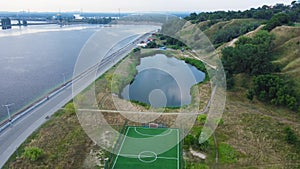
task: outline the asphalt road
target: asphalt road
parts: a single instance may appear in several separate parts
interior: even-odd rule
[[[86,72],[81,76],[71,83],[73,83],[80,87],[75,89],[72,95],[72,85],[68,85],[60,92],[56,95],[52,97],[44,103],[27,114],[20,119],[15,122],[9,127],[0,133],[0,168],[4,167],[3,166],[9,158],[16,150],[26,139],[29,136],[44,123],[47,121],[47,117],[52,115],[63,106],[72,99],[72,96],[77,94],[87,87],[89,85],[98,77],[113,66],[116,63],[127,55],[132,49],[136,47],[136,44],[142,40],[144,40],[151,34],[145,34],[134,42],[129,44],[124,48],[110,55],[103,59],[99,65],[95,66],[89,71]],[[96,76],[95,77],[95,72],[98,72]]]

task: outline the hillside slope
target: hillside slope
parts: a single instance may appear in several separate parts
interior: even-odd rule
[[[263,103],[257,100],[249,101],[246,97],[247,90],[249,89],[253,78],[244,74],[234,75],[236,84],[235,89],[227,91],[227,98],[226,108],[223,115],[223,121],[216,131],[216,138],[219,145],[225,143],[235,148],[239,155],[236,162],[230,162],[222,160],[225,151],[218,147],[219,154],[214,162],[210,160],[194,162],[194,168],[196,168],[204,163],[208,167],[231,168],[300,168],[300,152],[295,146],[286,141],[286,137],[285,129],[290,128],[294,131],[296,136],[300,139],[300,114],[289,110],[285,108]],[[272,55],[274,64],[280,65],[281,71],[279,74],[287,80],[294,82],[298,98],[300,94],[300,27],[284,26],[280,26],[271,31],[275,38],[272,45],[273,52],[269,54]],[[235,20],[219,22],[212,25],[207,21],[202,22],[195,24],[186,25],[180,33],[188,41],[193,41],[197,43],[196,49],[204,49],[203,54],[200,50],[200,57],[205,60],[208,59],[212,60],[218,55],[209,55],[214,52],[210,50],[205,51],[208,48],[200,48],[208,44],[204,44],[208,38],[213,45],[214,39],[219,32],[225,32],[233,26],[239,26],[246,22],[257,22],[256,20],[246,19],[233,19]],[[229,41],[220,45],[214,44],[217,48],[216,52],[221,56],[222,49],[229,46],[235,46],[235,42],[242,36],[253,37],[265,25],[261,25],[254,30],[248,31],[238,37],[229,39]],[[202,29],[202,33],[199,29]]]
[[[219,163],[220,168],[300,168],[300,153],[295,146],[287,143],[286,138],[285,128],[290,127],[296,134],[298,138],[300,135],[300,114],[280,107],[276,107],[257,101],[259,100],[249,101],[246,97],[246,92],[250,85],[252,78],[243,74],[235,75],[236,85],[234,89],[227,92],[228,96],[226,107],[223,116],[224,123],[220,125],[216,132],[219,143],[225,142],[234,147],[240,154],[237,162],[229,164]],[[271,31],[275,36],[273,49],[273,53],[269,53],[274,57],[274,63],[280,65],[281,71],[279,74],[295,84],[294,88],[299,98],[300,94],[300,27],[284,26],[280,26]],[[231,42],[224,44],[218,49],[219,51],[226,46],[233,46],[236,39]],[[243,36],[252,36],[257,31],[254,31]]]
[[[274,33],[276,37],[274,41],[275,48],[274,53],[275,59],[274,63],[279,64],[282,70],[281,74],[289,79],[292,79],[296,87],[295,87],[297,94],[298,98],[300,98],[300,44],[300,27],[294,27],[283,26],[275,28],[272,32],[273,33]]]

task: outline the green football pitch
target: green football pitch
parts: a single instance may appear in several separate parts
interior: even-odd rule
[[[127,127],[125,132],[125,136],[121,142],[120,148],[117,153],[112,165],[111,169],[162,169],[180,169],[181,157],[181,153],[179,141],[179,129],[163,128],[155,128],[133,127]]]

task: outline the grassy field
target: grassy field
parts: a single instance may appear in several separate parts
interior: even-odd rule
[[[274,108],[273,106],[265,105],[257,101],[250,102],[244,98],[245,90],[237,90],[232,92],[228,92],[228,99],[225,111],[223,115],[223,119],[224,123],[220,125],[216,132],[218,142],[224,142],[230,144],[233,148],[239,152],[238,158],[234,160],[234,163],[230,164],[219,164],[224,168],[299,168],[300,162],[300,154],[294,147],[286,142],[285,139],[284,129],[288,126],[292,127],[296,132],[299,137],[300,135],[300,115],[283,108]]]
[[[222,122],[216,132],[216,136],[218,144],[219,159],[218,164],[220,168],[297,168],[300,161],[299,153],[290,145],[285,142],[283,128],[289,125],[300,137],[300,124],[299,115],[284,109],[279,108],[275,109],[271,106],[265,105],[256,101],[250,102],[245,99],[243,91],[236,89],[236,91],[228,93],[228,99]],[[18,151],[19,158],[12,158],[4,168],[23,168],[24,166],[28,168],[88,168],[92,166],[95,168],[97,164],[95,158],[90,156],[91,151],[98,151],[98,155],[104,153],[99,150],[85,134],[78,122],[76,115],[68,110],[61,110],[44,125],[21,146]],[[190,168],[207,167],[212,167],[216,165],[215,161],[214,146],[213,140],[209,139],[210,148],[206,153],[209,155],[205,161],[200,160],[195,157],[188,155],[189,159],[187,163]],[[36,146],[45,151],[45,155],[38,161],[30,161],[22,156],[23,149],[28,146]],[[203,125],[203,119],[199,118],[199,122],[192,131],[195,135],[201,131],[200,125]]]
[[[126,132],[126,136],[122,142],[119,152],[115,160],[111,169],[127,169],[138,168],[151,169],[155,168],[176,169],[180,169],[181,161],[180,162],[181,156],[181,151],[179,148],[179,129],[161,128],[155,128],[133,127],[129,126]],[[162,151],[171,145],[174,145],[168,150]],[[130,139],[132,138],[140,138],[138,139]]]
[[[85,133],[81,127],[74,111],[69,109],[60,110],[35,132],[19,147],[17,151],[9,160],[3,168],[68,168],[82,168],[84,162],[90,150],[94,147],[92,142],[89,138]],[[45,153],[35,161],[33,161],[24,157],[24,149],[27,147],[34,147],[32,146],[42,149]]]

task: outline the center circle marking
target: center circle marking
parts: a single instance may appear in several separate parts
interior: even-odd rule
[[[151,163],[157,160],[157,154],[151,151],[143,151],[139,153],[138,158],[141,162],[147,163]],[[150,160],[146,160],[149,158],[150,158]]]

